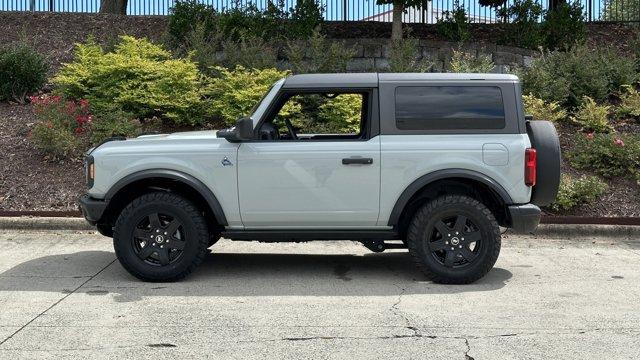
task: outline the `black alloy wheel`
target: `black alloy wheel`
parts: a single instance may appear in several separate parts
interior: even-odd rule
[[[175,193],[163,192],[153,192],[141,196],[135,199],[123,209],[118,218],[114,227],[114,248],[118,259],[124,268],[133,275],[144,281],[175,281],[183,278],[192,272],[203,260],[208,251],[209,244],[211,240],[207,223],[203,211],[187,199]]]
[[[478,257],[479,250],[482,245],[482,235],[478,227],[464,215],[454,215],[450,216],[441,216],[440,219],[436,219],[430,235],[429,240],[426,244],[433,257],[441,264],[446,267],[452,268],[454,267],[458,268],[468,266]]]
[[[154,212],[142,218],[138,223],[132,237],[132,244],[134,251],[139,258],[149,264],[157,266],[164,266],[178,261],[186,245],[186,240],[187,236],[181,221],[176,218],[166,214]]]
[[[419,269],[423,271],[433,282],[449,284],[465,284],[473,282],[486,275],[496,262],[500,251],[501,240],[499,226],[493,214],[484,204],[473,198],[463,195],[445,195],[437,198],[426,203],[415,213],[407,231],[407,236],[406,240],[409,251]]]

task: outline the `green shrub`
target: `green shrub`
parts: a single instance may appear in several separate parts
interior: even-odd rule
[[[581,126],[583,131],[589,131],[602,133],[606,133],[615,130],[609,123],[609,114],[611,107],[606,105],[598,105],[592,98],[585,96],[581,105],[572,117],[572,121]]]
[[[38,120],[30,134],[32,140],[37,148],[44,152],[50,160],[60,160],[70,158],[77,158],[81,156],[85,148],[86,142],[86,133],[91,123],[92,119],[89,109],[89,105],[86,100],[74,101],[65,101],[62,97],[45,95],[38,97],[31,97],[35,115]]]
[[[450,64],[450,72],[457,73],[487,73],[492,72],[495,66],[490,57],[483,55],[474,56],[461,50],[453,50],[452,58]]]
[[[421,49],[419,45],[419,40],[414,38],[405,38],[407,39],[396,40],[392,40],[389,49],[389,71],[394,72],[428,72],[434,65],[426,59],[422,59]]]
[[[197,26],[202,26],[206,34],[219,33],[221,38],[235,41],[239,41],[246,33],[268,40],[276,38],[307,38],[312,32],[323,20],[322,13],[323,9],[319,2],[312,0],[298,0],[293,8],[287,9],[284,2],[280,0],[276,2],[269,0],[265,9],[258,8],[255,3],[250,2],[217,12],[209,5],[204,5],[192,0],[186,1],[177,1],[169,16],[168,33],[174,46],[179,46]]]
[[[261,38],[247,35],[242,37],[238,41],[229,40],[223,41],[222,46],[224,53],[224,57],[221,63],[228,68],[233,68],[239,65],[248,68],[260,69],[275,68],[277,64],[277,49]]]
[[[436,27],[437,32],[442,36],[451,41],[462,42],[466,41],[470,38],[471,34],[469,29],[470,25],[469,19],[467,16],[465,8],[459,4],[459,0],[456,0],[452,11],[447,10],[442,12],[442,17],[437,20]]]
[[[358,133],[360,129],[362,102],[362,96],[358,94],[340,94],[334,98],[324,102],[319,108],[318,115],[328,127],[327,132],[342,133]]]
[[[298,38],[309,38],[324,20],[323,13],[324,9],[320,1],[312,0],[300,0],[295,2],[297,3],[290,11],[290,22],[288,23],[289,33]]]
[[[204,101],[209,107],[209,112],[222,121],[227,125],[233,125],[237,119],[243,116],[249,116],[252,108],[257,104],[273,83],[289,74],[289,72],[272,69],[266,69],[262,70],[254,69],[246,69],[240,65],[231,70],[220,67],[216,68],[218,76],[211,78],[208,83],[204,92],[207,99]]]
[[[556,199],[550,206],[553,210],[569,210],[580,204],[593,202],[608,189],[607,184],[595,176],[583,176],[577,179],[567,175],[563,175],[561,180]]]
[[[621,102],[617,109],[617,115],[622,116],[640,117],[640,93],[634,86],[628,85],[623,85],[623,92],[621,96]]]
[[[533,116],[534,119],[539,120],[546,120],[555,122],[567,118],[567,113],[558,103],[554,102],[549,103],[532,95],[522,95],[525,113]]]
[[[586,169],[594,171],[599,174],[606,177],[614,177],[632,175],[637,174],[640,170],[640,135],[636,134],[617,134],[613,133],[607,134],[576,134],[574,140],[574,148],[567,155],[570,161],[571,165],[579,169]]]
[[[13,46],[0,49],[0,101],[5,100],[13,100],[22,103],[30,93],[36,92],[45,84],[48,67],[45,57],[32,48],[24,44],[20,44]]]
[[[542,45],[544,38],[539,20],[543,14],[543,9],[541,5],[534,0],[515,0],[511,6],[506,6],[497,8],[496,13],[498,17],[508,20],[503,25],[503,30],[498,40],[500,44],[511,45],[524,48],[535,49]]]
[[[620,55],[610,48],[602,48],[590,49],[585,46],[577,46],[566,52],[554,51],[535,59],[530,67],[522,75],[522,79],[525,93],[530,93],[546,101],[555,101],[565,107],[572,108],[577,107],[581,102],[584,96],[588,96],[600,103],[604,103],[610,93],[616,91],[624,84],[632,84],[638,75],[635,70],[634,60]]]
[[[353,49],[349,48],[343,43],[327,40],[325,36],[320,33],[319,29],[315,29],[308,40],[302,41],[289,41],[287,45],[286,56],[289,61],[290,67],[293,73],[328,73],[345,72],[349,61],[355,53]]]
[[[545,47],[552,50],[558,49],[562,50],[566,50],[577,44],[583,44],[586,38],[586,28],[583,8],[580,1],[576,0],[570,4],[566,2],[560,2],[555,9],[546,12],[543,24],[543,28]]]
[[[90,137],[92,143],[97,144],[108,138],[116,136],[132,137],[138,132],[139,126],[137,122],[131,119],[131,115],[124,112],[116,107],[114,107],[103,112],[95,114],[90,128],[91,132]]]
[[[221,34],[214,32],[207,32],[204,24],[197,24],[192,31],[187,34],[182,44],[182,48],[175,51],[187,57],[196,63],[201,72],[208,74],[210,68],[222,65],[221,53],[219,52],[222,48],[222,41]]]
[[[174,5],[170,10],[170,14],[168,20],[167,31],[174,45],[182,44],[196,27],[200,27],[204,34],[209,34],[216,33],[216,13],[212,5],[203,4],[196,0],[176,0]]]
[[[57,91],[70,98],[88,98],[97,111],[109,108],[114,105],[138,118],[157,116],[171,120],[178,124],[196,125],[203,122],[203,116],[200,95],[200,76],[195,63],[187,59],[173,59],[169,52],[145,39],[138,39],[128,36],[122,36],[112,52],[105,53],[100,46],[91,40],[83,44],[77,44],[74,61],[64,66],[53,80]]]

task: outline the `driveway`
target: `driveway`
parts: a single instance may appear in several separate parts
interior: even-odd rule
[[[199,270],[180,283],[143,283],[128,275],[116,261],[110,240],[92,232],[25,232],[0,230],[0,355],[1,359],[74,358],[222,358],[305,359],[309,358],[450,359],[533,359],[638,358],[640,349],[640,239],[626,241],[603,238],[565,240],[546,238],[504,236],[501,257],[489,275],[475,284],[463,286],[442,286],[427,281],[413,266],[405,250],[374,254],[354,242],[320,242],[296,244],[269,244],[220,240]]]

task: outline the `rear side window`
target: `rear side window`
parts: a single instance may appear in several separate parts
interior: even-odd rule
[[[502,93],[499,87],[489,86],[429,86],[427,87],[397,87],[395,94],[395,107],[396,127],[401,130],[462,130],[485,129],[503,129],[505,125],[505,112],[503,102]]]

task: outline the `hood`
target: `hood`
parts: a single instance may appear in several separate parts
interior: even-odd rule
[[[196,131],[180,132],[168,134],[162,134],[142,135],[136,138],[122,139],[110,139],[91,149],[89,154],[94,155],[103,155],[119,153],[128,153],[135,154],[141,152],[146,152],[159,153],[167,151],[171,152],[186,149],[196,148],[204,146],[217,146],[222,142],[228,142],[224,139],[218,138],[216,134],[217,130],[207,130],[205,131]]]
[[[130,139],[131,140],[140,140],[155,139],[153,140],[166,139],[210,139],[217,138],[217,130],[204,130],[200,131],[193,131],[179,132],[167,134],[160,134],[142,135],[136,138]]]

